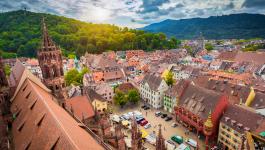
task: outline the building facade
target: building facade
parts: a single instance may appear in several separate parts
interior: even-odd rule
[[[163,105],[163,99],[164,93],[168,88],[168,86],[164,80],[159,77],[150,74],[145,76],[141,84],[140,85],[140,95],[142,99],[152,107],[157,109],[162,107]]]
[[[252,132],[256,131],[256,129],[264,125],[262,123],[265,119],[264,117],[258,114],[250,108],[244,106],[238,105],[229,105],[225,112],[220,121],[219,127],[218,138],[218,142],[221,146],[221,147],[225,149],[236,150],[242,145],[244,145],[243,140],[245,137],[245,133],[248,132]]]

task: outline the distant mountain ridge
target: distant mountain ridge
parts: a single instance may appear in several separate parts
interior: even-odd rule
[[[213,16],[206,18],[196,18],[186,19],[174,20],[168,19],[158,23],[154,23],[139,29],[142,30],[152,32],[162,32],[169,36],[174,36],[181,39],[192,39],[199,35],[201,31],[206,39],[231,39],[236,38],[234,39],[260,38],[265,38],[265,15],[259,14],[248,14],[244,13],[242,14],[235,14],[219,16]]]

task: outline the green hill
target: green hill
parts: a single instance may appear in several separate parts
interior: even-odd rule
[[[193,18],[189,19],[171,20],[167,20],[157,23],[152,24],[140,29],[146,31],[155,33],[158,32],[162,32],[169,36],[173,36],[177,38],[184,39],[192,39],[198,36],[201,31],[206,39],[237,39],[260,38],[265,38],[265,15],[259,14],[230,14],[232,15],[214,16],[206,18]]]
[[[74,53],[80,56],[86,52],[94,53],[98,53],[109,50],[118,50],[139,49],[150,50],[155,49],[176,48],[180,42],[174,38],[168,39],[166,38],[165,34],[161,33],[156,34],[152,33],[146,33],[143,31],[137,30],[133,30],[126,28],[120,28],[120,27],[108,24],[92,24],[60,16],[19,10],[10,12],[0,13],[0,50],[4,51],[4,57],[15,57],[15,53],[19,56],[34,57],[40,45],[41,37],[41,20],[44,16],[48,27],[50,36],[62,49],[65,55],[70,53]]]

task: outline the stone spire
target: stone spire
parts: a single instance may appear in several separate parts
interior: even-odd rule
[[[141,137],[142,135],[137,126],[137,123],[134,116],[133,115],[132,122],[132,126],[131,133],[132,131],[131,142],[131,150],[141,150],[143,149],[142,144],[142,137]]]
[[[158,136],[156,140],[156,150],[166,150],[165,143],[165,139],[164,139],[162,134],[161,127],[163,125],[159,124],[158,126],[159,126]]]
[[[52,40],[49,36],[47,28],[45,23],[45,19],[43,17],[42,22],[42,33],[43,31],[42,36],[43,36],[42,39],[43,37],[42,42],[42,46],[41,50],[46,51],[55,50],[56,48],[56,46]]]
[[[52,90],[52,94],[56,97],[60,105],[63,105],[64,101],[64,100],[67,96],[65,88],[64,74],[63,67],[63,61],[61,49],[57,47],[48,34],[48,30],[45,23],[43,17],[42,22],[42,32],[43,30],[42,37],[42,43],[41,47],[38,51],[37,55],[41,70],[44,84],[50,89]]]

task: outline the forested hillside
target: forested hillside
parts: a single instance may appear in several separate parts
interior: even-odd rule
[[[229,15],[217,16],[213,16],[206,18],[193,18],[189,19],[171,20],[167,20],[149,25],[140,29],[147,31],[155,33],[159,32],[163,32],[168,36],[173,36],[180,39],[194,39],[202,32],[204,37],[207,39],[237,39],[260,38],[265,38],[265,15],[257,14],[233,14]]]
[[[113,50],[144,49],[145,50],[162,49],[177,48],[180,42],[175,38],[166,39],[168,38],[162,33],[146,33],[143,31],[137,30],[133,30],[126,28],[122,28],[108,24],[95,24],[83,22],[76,20],[54,15],[39,13],[34,13],[32,12],[19,10],[19,11],[0,13],[0,50],[4,51],[4,57],[15,57],[15,55],[21,56],[34,57],[40,45],[41,37],[41,20],[43,16],[49,29],[49,33],[52,38],[62,49],[65,55],[72,53],[76,53],[78,55],[83,55],[86,51],[92,53],[99,53],[104,51]]]

